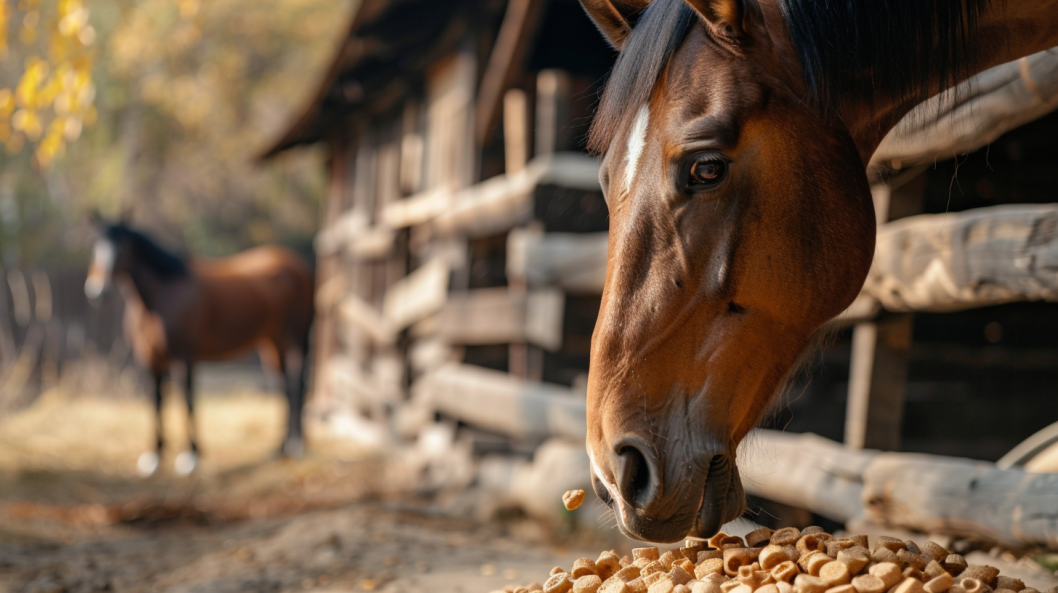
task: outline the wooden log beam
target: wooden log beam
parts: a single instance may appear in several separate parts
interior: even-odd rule
[[[814,435],[794,435],[760,429],[749,436],[739,450],[739,468],[748,494],[807,509],[841,522],[860,517],[888,526],[922,531],[979,536],[1010,546],[1045,546],[1058,549],[1058,473],[1030,473],[1017,468],[1002,469],[991,463],[939,456],[846,449],[842,445]]]
[[[1046,115],[1058,108],[1058,48],[1054,48],[1009,63],[1000,65],[979,74],[950,91],[933,97],[912,110],[884,139],[872,157],[869,167],[871,171],[899,170],[919,164],[930,164],[981,148],[1008,131]]]
[[[442,310],[438,320],[438,335],[452,344],[469,345],[523,343],[535,344],[550,350],[561,348],[564,295],[558,290],[544,290],[522,291],[505,288],[475,290],[461,294],[450,295],[448,302]]]
[[[553,285],[575,294],[601,294],[606,274],[608,242],[607,233],[546,233],[537,229],[520,229],[511,232],[508,238],[507,261],[507,273],[509,278],[516,278],[532,286]]]
[[[598,159],[575,153],[561,153],[534,158],[521,173],[495,177],[455,193],[448,202],[449,206],[432,219],[432,228],[442,234],[462,233],[473,238],[506,231],[533,218],[533,192],[539,185],[550,184],[577,189],[597,190],[598,186]]]
[[[949,214],[918,216],[891,223],[880,229],[874,263],[862,291],[890,311],[922,311],[945,312],[1019,301],[1058,301],[1058,204],[1042,205],[1006,205]]]
[[[542,439],[557,435],[582,440],[586,437],[586,401],[584,395],[564,386],[520,380],[505,373],[469,365],[449,364],[428,374],[414,384],[412,390],[414,406],[446,415],[471,425],[517,438]]]
[[[738,466],[746,493],[799,508],[807,509],[831,519],[844,522],[863,514],[862,495],[862,475],[877,452],[847,450],[837,443],[812,434],[793,434],[767,430],[755,430],[745,439],[738,452]]]
[[[985,537],[1011,546],[1032,545],[1058,547],[1058,474],[1034,474],[1015,469],[1000,470],[994,464],[928,455],[902,454],[883,454],[873,460],[864,475],[863,500],[869,517],[884,524],[931,532],[963,533]]]

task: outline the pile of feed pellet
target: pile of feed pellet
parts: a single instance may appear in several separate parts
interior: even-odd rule
[[[790,527],[774,531],[763,527],[742,537],[720,533],[706,541],[687,541],[684,547],[661,554],[656,546],[633,549],[631,557],[620,557],[612,551],[604,552],[596,559],[580,558],[569,571],[557,566],[543,585],[535,583],[527,587],[509,587],[507,593],[946,593],[1041,593],[1016,579],[999,575],[998,569],[984,565],[968,565],[965,559],[932,542],[920,546],[912,541],[883,536],[875,538],[872,549],[866,535],[835,538],[818,527],[809,527],[802,530]],[[1047,593],[1058,593],[1057,587]]]

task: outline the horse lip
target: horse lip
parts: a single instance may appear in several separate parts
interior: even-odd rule
[[[706,482],[697,512],[697,517],[694,527],[695,533],[688,534],[693,537],[710,537],[719,531],[724,522],[727,509],[727,498],[731,485],[732,473],[728,465],[726,455],[717,455],[711,460],[706,476]]]

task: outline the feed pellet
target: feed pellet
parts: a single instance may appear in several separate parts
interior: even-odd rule
[[[921,546],[912,541],[888,537],[876,537],[871,548],[867,536],[834,537],[816,526],[803,529],[785,528],[775,531],[764,527],[741,537],[720,533],[706,541],[687,541],[682,548],[661,554],[656,547],[636,548],[630,556],[619,557],[612,551],[603,552],[597,559],[583,558],[576,561],[570,571],[556,566],[542,585],[534,583],[527,587],[506,587],[507,593],[1041,593],[1017,579],[999,575],[998,569],[984,565],[968,565],[965,559],[930,541]],[[583,499],[570,496],[562,497],[568,508],[579,506]],[[1058,593],[1057,587],[1046,593]]]
[[[579,489],[575,490],[566,491],[561,498],[566,509],[571,511],[580,507],[585,498],[585,491]]]

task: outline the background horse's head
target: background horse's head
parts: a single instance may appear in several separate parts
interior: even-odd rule
[[[86,296],[93,300],[100,298],[112,288],[115,268],[119,268],[122,272],[127,269],[130,256],[128,243],[123,240],[127,227],[123,221],[111,223],[103,219],[96,211],[90,214],[90,221],[94,228],[95,236],[92,252],[92,256],[84,288]]]
[[[153,274],[165,277],[186,274],[187,269],[184,262],[178,257],[166,251],[145,235],[128,224],[126,214],[118,222],[109,222],[94,212],[91,216],[91,221],[95,229],[95,241],[93,245],[92,258],[84,288],[86,296],[93,300],[102,296],[113,286],[115,278],[130,277],[139,269],[149,270]]]
[[[590,143],[604,156],[600,177],[610,210],[609,259],[601,310],[594,333],[588,391],[588,447],[597,494],[614,507],[622,530],[637,538],[666,542],[689,535],[707,536],[743,512],[744,498],[735,463],[735,447],[760,419],[817,329],[852,303],[869,269],[875,241],[874,213],[862,157],[841,121],[813,104],[779,4],[733,0],[581,0],[591,16],[621,53],[596,116]]]

